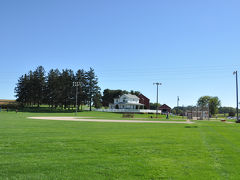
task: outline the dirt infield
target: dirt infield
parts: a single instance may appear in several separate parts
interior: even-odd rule
[[[151,121],[135,120],[112,120],[96,119],[86,119],[89,117],[27,117],[31,119],[48,120],[58,120],[69,121],[73,121],[90,122],[112,122],[129,123],[168,123],[175,124],[173,123],[180,124],[188,124],[195,123],[187,120],[188,121]]]

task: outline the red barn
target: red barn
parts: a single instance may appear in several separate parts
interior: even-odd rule
[[[139,103],[144,104],[144,106],[146,109],[150,109],[150,101],[147,97],[142,94],[141,94],[137,96],[139,97]]]
[[[160,109],[162,113],[170,113],[171,111],[171,109],[168,105],[164,104],[163,105],[159,107],[159,111]]]

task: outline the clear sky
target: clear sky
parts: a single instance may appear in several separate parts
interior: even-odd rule
[[[234,0],[147,0],[44,0],[0,0],[0,99],[14,99],[14,88],[19,77],[30,70],[34,70],[38,65],[42,65],[47,71],[52,68],[57,68],[61,69],[70,68],[74,70],[94,68],[99,79],[99,84],[102,90],[106,88],[113,89],[139,90],[153,102],[156,102],[156,87],[152,83],[161,81],[162,85],[159,89],[159,102],[172,106],[176,106],[177,96],[180,96],[180,105],[195,105],[198,98],[204,95],[219,96],[223,106],[235,106],[235,80],[233,74],[233,70],[240,70],[240,0]]]

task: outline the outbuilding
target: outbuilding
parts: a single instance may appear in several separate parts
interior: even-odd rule
[[[171,111],[171,107],[167,106],[169,105],[164,104],[158,108],[160,109],[158,110],[161,110],[163,114],[170,113]]]

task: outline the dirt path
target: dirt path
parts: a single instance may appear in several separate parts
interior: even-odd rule
[[[31,119],[49,120],[57,120],[70,121],[74,121],[91,122],[113,122],[130,123],[160,123],[181,124],[190,124],[195,122],[187,121],[151,121],[135,120],[112,120],[96,119],[84,119],[88,117],[27,117]]]

